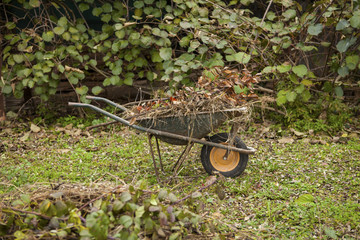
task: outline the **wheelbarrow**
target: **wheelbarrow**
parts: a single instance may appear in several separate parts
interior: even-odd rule
[[[158,155],[161,169],[163,169],[158,139],[171,144],[178,145],[184,145],[186,146],[173,167],[174,175],[178,174],[178,170],[188,155],[194,143],[202,144],[201,155],[201,162],[207,173],[212,174],[217,171],[226,177],[234,177],[238,176],[245,170],[248,160],[248,155],[255,153],[255,149],[246,146],[240,138],[235,135],[240,126],[234,124],[231,129],[230,133],[219,133],[212,136],[207,136],[227,120],[231,116],[237,115],[247,109],[245,107],[226,110],[219,112],[208,112],[178,116],[151,118],[146,117],[136,120],[137,124],[133,124],[127,120],[91,104],[82,103],[68,102],[69,106],[82,107],[87,107],[113,119],[127,126],[143,132],[147,133],[151,153],[158,182],[159,182],[158,170],[154,154],[152,142],[152,137],[155,136]],[[116,103],[105,98],[92,96],[87,96],[86,99],[101,101],[105,102],[125,112],[129,110],[123,106]]]

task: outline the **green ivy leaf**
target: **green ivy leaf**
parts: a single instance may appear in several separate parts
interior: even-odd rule
[[[193,25],[189,22],[185,21],[181,21],[183,22],[180,22],[180,27],[185,28],[183,29],[187,29],[193,27]]]
[[[287,101],[292,102],[294,102],[296,98],[297,94],[296,92],[291,91],[290,93],[289,91],[286,95],[286,97]]]
[[[291,69],[291,65],[288,63],[283,63],[283,64],[276,67],[277,70],[281,73],[285,73],[290,71]]]
[[[350,19],[350,25],[354,28],[360,28],[360,15],[359,14],[352,16]]]
[[[101,210],[99,210],[99,211],[88,214],[86,218],[86,227],[89,228],[90,233],[98,240],[106,240],[108,235],[108,229],[110,221],[108,216]]]
[[[337,50],[341,53],[343,53],[347,51],[347,49],[355,43],[357,39],[356,37],[351,37],[353,38],[347,38],[340,41],[338,43],[336,46]]]
[[[5,25],[6,28],[10,30],[15,28],[16,26],[17,25],[13,22],[7,22]]]
[[[65,28],[61,26],[58,26],[54,28],[54,33],[58,35],[60,35],[64,33],[65,29]]]
[[[75,90],[77,91],[75,92],[81,95],[85,95],[88,91],[88,87],[86,86],[80,86],[82,87],[77,87]]]
[[[289,9],[287,10],[283,13],[282,14],[285,18],[285,20],[288,20],[293,18],[296,17],[296,10],[292,9]]]
[[[170,60],[172,55],[172,48],[161,48],[159,52],[159,56],[164,60],[167,61],[165,60]]]
[[[144,6],[144,2],[142,1],[135,1],[134,3],[134,7],[137,8],[143,8]]]
[[[132,225],[133,221],[131,217],[127,215],[124,215],[120,217],[119,222],[121,224],[126,228],[128,228]]]
[[[61,17],[58,21],[57,23],[59,27],[60,26],[61,26],[65,28],[67,26],[68,22],[67,18],[65,17]]]
[[[337,73],[342,77],[344,77],[348,75],[349,74],[349,70],[347,66],[343,66],[343,67],[338,68]]]
[[[349,22],[348,21],[344,19],[339,19],[341,20],[337,23],[336,28],[336,30],[339,31],[344,29],[350,26]]]
[[[85,11],[89,9],[90,8],[89,4],[84,3],[80,3],[79,6],[80,11],[84,12]]]
[[[94,95],[98,95],[105,90],[99,86],[96,86],[92,88],[92,92]]]
[[[240,63],[245,64],[249,62],[251,57],[251,56],[243,52],[239,52],[237,53],[232,55],[228,55],[226,56],[226,60],[231,61],[236,61]]]
[[[264,74],[269,73],[270,73],[275,71],[276,67],[272,66],[268,66],[264,68],[261,72],[262,73],[266,73]]]
[[[344,93],[342,88],[339,86],[338,86],[334,88],[334,91],[337,97],[343,97]]]
[[[302,64],[300,65],[294,66],[292,69],[293,72],[298,76],[302,78],[303,77],[307,74],[308,70],[306,66]]]
[[[96,9],[95,7],[92,11],[92,13],[93,15],[98,17],[103,11],[103,9],[98,7]]]
[[[308,33],[311,35],[317,36],[318,35],[322,32],[323,26],[321,23],[317,23],[319,24],[311,25],[308,27]]]
[[[41,6],[40,5],[40,1],[38,0],[30,0],[29,3],[30,6],[34,8]]]
[[[287,98],[286,96],[288,91],[282,90],[280,90],[277,95],[276,102],[278,103],[276,104],[280,106],[286,103],[287,102]]]
[[[24,58],[22,54],[15,54],[14,53],[13,58],[16,63],[20,63],[23,62]]]
[[[54,32],[50,31],[46,31],[48,32],[43,32],[42,36],[43,40],[47,42],[51,42],[54,36]]]
[[[2,93],[7,94],[13,93],[12,92],[13,90],[11,86],[9,85],[4,85],[6,86],[2,87]]]
[[[120,196],[120,200],[124,203],[125,203],[131,200],[132,198],[131,194],[128,192],[123,192]]]
[[[346,66],[347,66],[349,70],[355,70],[355,69],[357,66],[360,60],[359,55],[350,55],[352,56],[347,56],[346,59]]]

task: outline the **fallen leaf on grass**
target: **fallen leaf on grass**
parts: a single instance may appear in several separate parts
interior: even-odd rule
[[[286,143],[290,143],[290,144],[294,142],[294,139],[289,137],[284,137],[280,139],[279,138],[278,143],[282,143],[282,144]]]
[[[20,141],[24,141],[23,142],[28,140],[30,135],[31,131],[29,131],[25,133],[20,139]]]
[[[41,128],[36,125],[32,123],[31,124],[30,129],[32,132],[37,133],[41,131]]]

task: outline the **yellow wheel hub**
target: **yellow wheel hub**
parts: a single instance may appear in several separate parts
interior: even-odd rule
[[[221,172],[228,172],[234,170],[238,164],[240,160],[240,153],[232,151],[230,151],[227,155],[227,150],[219,148],[214,147],[211,151],[210,154],[210,161],[212,166],[217,170]],[[226,145],[225,143],[222,144]]]

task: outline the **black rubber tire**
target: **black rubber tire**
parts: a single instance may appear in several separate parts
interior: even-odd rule
[[[223,176],[228,177],[236,177],[240,175],[245,169],[247,165],[248,159],[248,154],[244,154],[236,152],[231,152],[231,153],[240,155],[240,159],[235,168],[234,168],[230,171],[220,171],[215,168],[212,164],[210,158],[211,151],[215,148],[216,149],[220,149],[218,148],[206,145],[203,145],[201,152],[201,161],[203,166],[207,173],[211,174],[212,175],[214,171],[216,171],[220,172]],[[220,133],[212,136],[208,138],[208,141],[216,143],[224,143],[227,141],[229,133]],[[246,145],[244,143],[240,138],[236,136],[234,140],[234,145],[238,148],[247,149]]]

